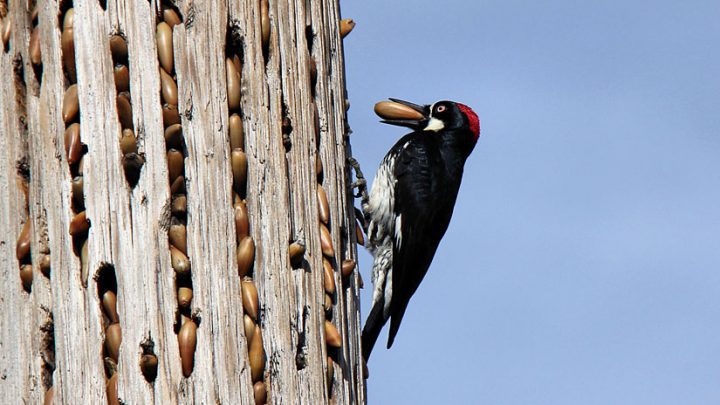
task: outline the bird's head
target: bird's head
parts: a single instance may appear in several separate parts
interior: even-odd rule
[[[469,107],[463,104],[451,101],[439,101],[431,105],[420,105],[398,99],[390,98],[391,102],[381,102],[376,104],[375,111],[383,119],[382,123],[407,127],[416,130],[437,132],[447,130],[460,130],[469,134],[476,143],[480,133],[480,123],[477,114]]]

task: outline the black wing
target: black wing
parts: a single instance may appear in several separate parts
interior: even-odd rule
[[[400,217],[401,238],[395,237],[394,241],[392,287],[392,297],[390,310],[391,322],[387,348],[391,347],[410,299],[423,279],[431,263],[440,241],[447,229],[457,195],[457,187],[452,187],[447,181],[446,170],[433,137],[426,134],[411,137],[409,142],[399,144],[402,148],[397,157],[394,170],[397,181],[394,192],[395,211]]]

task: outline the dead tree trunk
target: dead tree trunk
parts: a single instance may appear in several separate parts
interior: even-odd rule
[[[339,6],[336,0],[180,0],[173,2],[129,0],[54,0],[0,0],[0,101],[0,310],[0,392],[12,402],[99,403],[269,403],[278,404],[365,403],[363,365],[360,353],[359,275],[356,269],[356,226],[346,161],[349,151]]]

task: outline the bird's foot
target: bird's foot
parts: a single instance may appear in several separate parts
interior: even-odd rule
[[[363,207],[363,211],[366,211],[365,207],[369,204],[369,197],[367,187],[367,182],[363,174],[358,161],[352,157],[348,157],[347,161],[350,167],[352,167],[355,173],[356,181],[350,184],[352,189],[357,189],[357,192],[352,194],[357,198],[361,198],[361,206]]]

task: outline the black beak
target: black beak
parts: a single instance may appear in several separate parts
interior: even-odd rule
[[[430,106],[428,105],[424,106],[398,99],[392,98],[388,98],[392,101],[404,105],[421,114],[424,117],[421,119],[389,119],[383,120],[380,122],[387,124],[406,127],[416,130],[419,130],[423,128],[427,122],[428,119]]]

